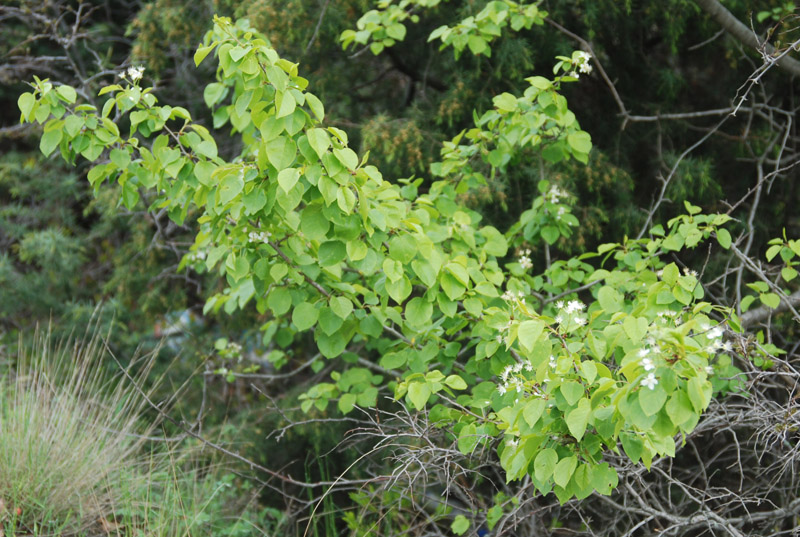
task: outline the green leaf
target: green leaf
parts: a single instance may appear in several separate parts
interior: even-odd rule
[[[590,152],[592,147],[591,137],[587,132],[581,131],[570,133],[567,137],[567,141],[570,147],[576,152],[585,154]]]
[[[215,82],[207,85],[204,91],[203,95],[204,101],[208,108],[212,108],[215,104],[219,102],[227,90],[226,86],[220,83]]]
[[[325,130],[318,128],[312,128],[307,131],[306,135],[310,146],[321,159],[331,145],[330,137]]]
[[[553,474],[553,479],[556,484],[562,487],[566,487],[577,466],[577,459],[574,455],[561,459],[555,466]]]
[[[792,280],[797,277],[798,273],[794,268],[786,266],[781,271],[782,278],[787,282]]]
[[[29,120],[34,107],[36,103],[36,99],[32,93],[27,92],[20,95],[18,99],[18,106],[21,112],[22,117],[26,120]]]
[[[716,232],[717,240],[720,245],[725,249],[729,249],[732,243],[732,239],[730,233],[726,229],[720,228]]]
[[[396,302],[400,304],[410,295],[413,289],[409,279],[404,276],[401,279],[394,282],[386,282],[386,289],[390,297]]]
[[[672,286],[676,284],[680,275],[680,272],[677,266],[673,263],[669,263],[663,270],[662,275],[662,280]]]
[[[303,233],[308,239],[320,241],[324,241],[330,228],[330,222],[325,216],[320,205],[309,205],[301,212],[301,229]]]
[[[477,445],[479,440],[476,427],[474,423],[470,423],[462,428],[459,433],[457,446],[459,451],[463,454],[467,455],[471,453]]]
[[[41,151],[45,156],[49,156],[58,146],[61,141],[63,134],[60,129],[54,129],[43,133],[39,146]]]
[[[442,273],[440,276],[440,285],[450,300],[456,300],[462,297],[466,289],[451,273]]]
[[[431,394],[430,386],[424,381],[422,382],[413,382],[409,385],[408,390],[409,399],[416,409],[421,410],[424,408]]]
[[[321,266],[325,267],[337,264],[344,260],[346,256],[346,249],[345,244],[340,241],[328,241],[319,246],[319,262]]]
[[[529,426],[534,427],[542,415],[546,406],[546,401],[540,398],[536,398],[527,402],[523,410],[523,417]]]
[[[429,321],[432,315],[433,307],[431,303],[421,297],[415,297],[406,304],[405,312],[406,319],[411,325],[421,327],[426,325]]]
[[[339,410],[344,414],[348,414],[355,407],[356,401],[356,395],[351,393],[345,393],[340,396],[337,406]]]
[[[71,104],[75,103],[77,96],[75,89],[69,86],[65,85],[61,85],[56,88],[56,93],[61,97],[68,103]]]
[[[780,244],[776,244],[767,249],[766,258],[768,261],[772,261],[773,258],[780,252],[784,245]]]
[[[467,44],[470,50],[473,54],[478,55],[486,51],[488,48],[486,40],[475,34],[469,36]]]
[[[644,446],[641,438],[636,433],[624,432],[620,436],[624,451],[627,454],[631,461],[636,462],[640,459]]]
[[[780,296],[775,293],[763,293],[758,296],[761,302],[770,308],[775,309],[779,308],[780,302]]]
[[[254,214],[263,208],[267,202],[267,198],[263,189],[259,188],[255,188],[243,197],[243,203],[245,208],[246,214],[250,215]]]
[[[198,161],[194,167],[194,173],[200,183],[206,186],[211,186],[213,181],[212,180],[212,174],[218,167],[207,161]]]
[[[652,390],[646,387],[642,386],[639,392],[639,403],[644,413],[648,416],[652,416],[659,412],[666,401],[667,396],[662,386],[657,384]]]
[[[323,103],[314,95],[310,93],[305,93],[305,97],[306,103],[319,121],[323,120],[325,115]]]
[[[403,265],[398,261],[396,261],[390,258],[386,258],[382,265],[383,270],[390,282],[394,282],[399,280],[404,276]]]
[[[581,440],[585,432],[585,431],[591,411],[591,405],[589,399],[583,397],[576,408],[567,413],[565,420],[571,434],[579,441]]]
[[[526,351],[531,352],[533,351],[534,344],[538,341],[543,331],[545,324],[543,321],[533,320],[527,320],[520,323],[518,330],[518,338],[522,346]]]
[[[505,92],[498,95],[493,98],[493,103],[496,108],[501,111],[507,112],[514,111],[517,107],[518,102],[516,97],[509,93]]]
[[[346,147],[341,149],[334,149],[333,152],[337,159],[346,167],[351,170],[355,170],[358,165],[358,155],[351,149]]]
[[[319,310],[311,304],[307,302],[303,302],[295,307],[292,313],[292,321],[299,331],[303,331],[308,330],[316,324],[319,317]]]
[[[451,388],[457,390],[463,390],[467,388],[467,383],[458,375],[454,374],[448,376],[445,380],[445,384]]]
[[[635,343],[638,343],[647,334],[648,324],[647,318],[641,317],[627,316],[623,322],[623,329],[630,339]]]
[[[277,178],[279,184],[283,191],[288,193],[296,184],[299,179],[300,175],[300,170],[296,168],[287,168],[280,171]]]
[[[672,422],[679,426],[687,421],[695,415],[695,411],[691,402],[686,392],[682,390],[677,390],[670,398],[666,405],[666,411]]]
[[[112,163],[114,163],[121,171],[127,168],[131,161],[130,154],[125,150],[118,148],[114,148],[110,153],[109,157]]]
[[[212,43],[211,45],[203,47],[199,47],[194,55],[194,62],[197,67],[217,45],[217,43]]]
[[[324,307],[320,309],[319,320],[319,326],[326,335],[333,335],[343,326],[343,319],[333,312],[330,307]]]
[[[219,190],[219,198],[222,205],[226,204],[236,197],[243,190],[244,182],[240,173],[228,173],[220,183]]]
[[[267,298],[267,304],[276,316],[280,316],[288,312],[292,304],[292,300],[291,293],[285,288],[279,287],[271,290]]]
[[[276,115],[277,119],[291,115],[294,111],[297,103],[291,91],[280,92],[282,91],[276,91],[275,97]]]
[[[293,140],[284,136],[279,136],[266,144],[267,157],[270,163],[278,170],[282,170],[289,167],[295,161],[296,151],[296,146]]]
[[[537,455],[534,461],[534,474],[537,480],[541,482],[544,482],[552,476],[558,460],[558,456],[555,450],[551,448],[546,448]]]
[[[709,382],[705,382],[698,377],[691,377],[687,384],[687,392],[690,400],[695,409],[698,413],[704,411],[710,402],[711,394],[711,386]]]
[[[584,387],[579,383],[572,380],[567,380],[560,386],[560,390],[570,406],[574,405],[581,397],[584,393]]]
[[[398,23],[394,23],[386,27],[386,35],[391,38],[397,41],[401,41],[405,38],[406,32],[406,27],[402,24]]]
[[[353,310],[353,304],[347,297],[341,296],[336,297],[332,297],[329,302],[329,306],[334,313],[342,319],[345,320],[349,317]]]
[[[610,286],[602,286],[598,293],[598,300],[602,308],[608,313],[615,313],[621,310],[624,302],[624,298],[620,293]]]
[[[470,523],[468,519],[463,515],[457,515],[451,524],[451,531],[457,535],[463,535],[470,528]]]

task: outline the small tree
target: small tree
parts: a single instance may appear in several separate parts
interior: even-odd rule
[[[445,144],[441,160],[430,165],[433,181],[411,178],[390,181],[348,146],[347,132],[325,123],[325,109],[295,64],[283,58],[246,22],[218,18],[194,57],[197,65],[214,52],[217,78],[203,93],[217,128],[228,125],[241,142],[241,154],[225,161],[209,129],[193,121],[187,109],[160,104],[136,67],[126,71],[123,82],[102,88],[103,108],[78,103],[75,89],[36,78],[32,91],[18,98],[23,120],[44,124],[40,147],[45,156],[57,150],[71,163],[79,156],[96,163],[87,176],[96,190],[108,179],[121,185],[120,203],[131,209],[139,202],[141,188],[159,193],[149,209],[165,209],[178,224],[193,212],[200,228],[182,269],[219,272],[228,286],[207,300],[205,313],[253,307],[270,318],[261,326],[265,339],[286,348],[311,336],[323,359],[337,364],[329,381],[312,386],[301,398],[303,411],[326,410],[333,401],[342,414],[379,406],[379,392],[389,390],[398,402],[429,413],[429,419],[446,433],[440,440],[467,456],[492,446],[508,480],[528,480],[543,494],[554,492],[561,503],[596,492],[607,495],[618,485],[618,475],[605,456],[620,451],[649,468],[656,456],[675,456],[677,435],[689,435],[716,393],[738,389],[728,334],[742,331],[737,313],[707,298],[698,274],[668,258],[713,238],[721,249],[733,248],[725,214],[705,214],[692,204],[665,225],[654,225],[643,238],[618,237],[590,252],[535,270],[527,249],[530,244],[554,244],[580,224],[571,211],[573,197],[559,185],[542,179],[533,205],[506,232],[481,224],[482,215],[462,204],[463,197],[533,154],[552,164],[572,158],[586,164],[592,147],[590,135],[582,130],[559,90],[592,70],[592,56],[583,50],[557,59],[553,78],[531,77],[523,94],[502,93],[493,99],[493,108],[476,116],[475,125]],[[437,30],[430,36],[460,53],[490,54],[492,40],[502,32],[541,25],[546,14],[534,5],[492,1],[477,16]],[[343,33],[342,42],[367,44],[376,55],[404,38],[410,3],[424,8],[439,2],[407,1],[365,14],[356,30]],[[782,290],[762,289],[761,301],[777,308]],[[485,519],[491,527],[500,517],[490,510]],[[452,529],[465,532],[463,518]]]

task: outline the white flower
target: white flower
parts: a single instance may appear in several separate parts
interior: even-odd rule
[[[127,72],[127,76],[134,82],[135,82],[141,79],[143,75],[144,69],[142,66],[134,67],[133,66],[128,68]]]
[[[564,309],[565,305],[564,301],[560,300],[556,302],[556,306],[558,310]]]
[[[658,381],[653,373],[650,373],[645,379],[641,381],[641,385],[644,386],[648,387],[650,390],[654,390],[654,388],[658,383]]]
[[[507,391],[505,386],[501,385],[499,386],[498,387],[498,391],[500,395],[504,395],[506,392]]]
[[[563,322],[563,318],[561,315],[557,315],[554,319],[554,320],[557,324],[561,324]]]
[[[524,364],[524,369],[529,372],[533,370],[533,367],[531,362],[529,361],[531,360],[526,360],[526,361]]]
[[[579,61],[586,62],[590,60],[591,60],[591,54],[585,51],[578,51],[575,55],[577,60]]]
[[[529,256],[524,255],[519,258],[519,262],[523,269],[527,270],[533,267],[532,261]]]
[[[707,337],[710,339],[717,339],[721,337],[725,331],[718,325],[712,329],[708,332]]]
[[[518,383],[517,383],[516,387],[516,391],[519,393],[521,393],[523,389],[523,388],[522,384]]]
[[[195,262],[204,260],[206,256],[206,255],[205,251],[201,250],[197,250],[197,251],[190,253],[188,256],[189,261]]]
[[[506,446],[513,449],[517,448],[518,444],[518,440],[514,438],[509,438],[506,442]]]
[[[571,314],[576,312],[581,311],[585,308],[585,305],[581,302],[577,300],[571,300],[567,305],[566,312]]]
[[[512,291],[508,290],[506,290],[504,294],[500,297],[504,300],[509,301],[514,300],[514,295]]]
[[[711,367],[710,365],[705,367],[705,370],[708,375],[712,375],[714,374],[714,370],[712,366]]]
[[[654,369],[655,369],[655,367],[653,361],[649,358],[644,358],[640,361],[640,365],[646,370],[644,371],[650,371]]]
[[[269,238],[273,235],[268,231],[251,231],[248,235],[248,239],[250,243],[269,243]]]
[[[721,350],[724,352],[731,352],[732,350],[732,343],[729,341],[725,341],[721,346]]]
[[[501,379],[505,382],[506,382],[513,369],[513,367],[509,365],[505,367],[501,374]]]
[[[557,361],[555,357],[554,356],[550,356],[549,362],[549,366],[554,369],[557,365]]]
[[[649,349],[645,348],[641,348],[637,353],[639,358],[643,358],[649,354]]]
[[[513,371],[516,373],[518,373],[522,371],[523,365],[522,363],[516,363],[513,367]]]
[[[585,317],[581,317],[579,316],[574,319],[575,324],[579,326],[583,326],[586,325],[587,321],[587,320]]]

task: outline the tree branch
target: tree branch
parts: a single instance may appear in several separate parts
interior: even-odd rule
[[[717,0],[695,0],[699,7],[708,14],[721,26],[736,39],[743,44],[755,49],[767,58],[778,54],[773,46],[766,42],[760,42],[755,34],[733,15]],[[791,74],[796,76],[800,76],[800,62],[784,54],[777,58],[776,62],[779,67]]]

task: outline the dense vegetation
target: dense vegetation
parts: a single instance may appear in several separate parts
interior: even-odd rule
[[[42,356],[32,370],[47,369],[50,354],[33,339],[35,325],[51,322],[56,336],[101,326],[108,371],[131,370],[124,358],[143,348],[154,356],[152,374],[124,375],[115,391],[141,406],[130,423],[158,426],[168,439],[149,447],[154,476],[173,473],[168,480],[127,475],[128,492],[94,486],[105,503],[57,505],[23,496],[17,455],[22,437],[4,435],[0,472],[0,523],[6,532],[134,532],[149,525],[145,516],[117,506],[153,489],[203,513],[198,527],[178,526],[159,510],[153,532],[229,534],[555,534],[781,535],[795,532],[800,517],[796,339],[798,238],[794,77],[798,74],[794,6],[781,2],[690,0],[493,2],[264,0],[255,2],[154,0],[146,3],[10,2],[0,8],[3,30],[4,153],[0,162],[0,338],[3,375],[0,425],[53,409],[20,397],[29,347]],[[168,455],[199,446],[219,454],[237,477],[226,476],[224,501],[211,491],[218,482]],[[229,524],[215,525],[236,504],[248,504],[254,484],[260,497]],[[74,401],[105,388],[65,382]],[[146,462],[142,444],[106,444]],[[75,468],[104,455],[106,443],[98,441]],[[91,512],[91,524],[70,522],[70,509]],[[165,378],[144,401],[136,399],[155,378]]]

